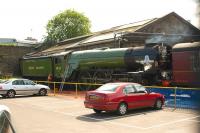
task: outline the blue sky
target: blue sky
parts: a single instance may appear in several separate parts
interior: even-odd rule
[[[190,20],[192,24],[198,26],[196,14],[196,9],[197,5],[194,0],[5,0],[1,1],[0,14],[1,19],[0,24],[0,38],[15,38],[21,40],[25,39],[27,36],[31,36],[40,40],[41,40],[46,33],[45,27],[49,19],[50,19],[57,14],[66,9],[73,9],[79,12],[84,13],[91,21],[92,26],[91,29],[93,31],[98,31],[102,30],[119,25],[130,23],[150,18],[160,17],[173,11],[177,13],[181,16],[187,20]]]

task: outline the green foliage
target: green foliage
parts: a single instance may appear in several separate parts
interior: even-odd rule
[[[79,36],[89,34],[90,32],[90,28],[91,26],[90,21],[87,17],[80,13],[73,10],[65,10],[64,12],[60,13],[52,18],[48,23],[46,27],[47,33],[48,34],[45,38],[45,43],[49,43],[51,44],[55,43],[59,41],[63,41],[63,40]]]

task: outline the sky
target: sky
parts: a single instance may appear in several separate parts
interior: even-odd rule
[[[92,25],[91,30],[93,32],[102,30],[120,25],[126,24],[143,20],[157,17],[161,17],[169,13],[174,11],[185,19],[190,21],[194,26],[198,27],[198,19],[196,15],[197,5],[194,0],[1,0],[0,9],[0,38],[15,38],[19,40],[22,40],[29,36],[37,39],[40,41],[46,34],[45,28],[49,20],[54,16],[63,11],[67,9],[73,9],[81,13],[82,13],[90,19]]]

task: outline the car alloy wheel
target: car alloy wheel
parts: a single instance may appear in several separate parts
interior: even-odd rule
[[[48,93],[47,92],[45,89],[42,89],[39,91],[39,95],[44,96]]]
[[[124,103],[120,103],[119,107],[118,108],[118,114],[121,115],[125,115],[127,111],[127,105]]]
[[[154,105],[155,109],[161,109],[162,107],[162,101],[159,99],[157,99],[155,103],[155,107]]]
[[[7,92],[7,96],[10,98],[14,98],[15,96],[15,91],[14,90],[10,90]]]

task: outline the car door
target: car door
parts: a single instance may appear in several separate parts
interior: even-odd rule
[[[34,94],[38,93],[38,89],[36,85],[33,81],[29,80],[24,80],[25,86],[26,84],[27,93],[30,94]]]
[[[135,84],[134,86],[136,90],[136,92],[138,96],[138,97],[140,100],[140,105],[141,107],[145,107],[152,106],[153,102],[154,104],[154,99],[152,99],[153,97],[152,98],[148,92],[147,92],[145,87],[139,84]]]
[[[133,85],[126,85],[123,90],[124,95],[125,93],[125,98],[124,98],[127,103],[128,103],[128,107],[131,108],[136,108],[140,107],[141,104],[140,101],[141,103],[140,98],[141,100],[140,95],[137,94],[135,89]]]
[[[26,88],[24,84],[24,81],[22,80],[14,80],[12,83],[12,89],[14,89],[17,95],[18,94],[26,94]]]

